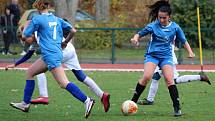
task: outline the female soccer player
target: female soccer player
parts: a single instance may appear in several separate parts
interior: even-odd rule
[[[71,70],[78,80],[82,82],[88,86],[91,90],[92,91],[100,98],[102,102],[104,107],[104,111],[106,112],[109,110],[110,104],[109,102],[110,94],[106,92],[103,92],[99,87],[94,81],[94,80],[87,76],[82,70],[80,66],[76,52],[74,47],[72,43],[69,42],[65,48],[63,50],[63,59],[62,63],[70,70]],[[49,103],[48,98],[47,81],[46,77],[44,73],[40,73],[42,74],[37,75],[38,84],[39,92],[40,96],[36,99],[35,100],[31,100],[31,104],[47,104]],[[37,48],[36,47],[38,46],[34,45],[37,43],[33,43],[30,47],[30,50],[21,58],[14,64],[8,65],[4,68],[7,70],[9,68],[13,68],[26,61],[31,58],[31,57]],[[67,37],[68,35],[66,30],[62,33],[64,33],[64,37]],[[35,38],[37,39],[37,37],[35,34]]]
[[[206,77],[208,76],[204,74],[194,75],[185,75],[179,76],[179,74],[176,68],[176,64],[178,64],[176,56],[174,52],[174,45],[173,47],[173,51],[172,49],[173,57],[173,63],[174,63],[173,67],[174,73],[173,71],[174,75],[174,80],[175,84],[187,83],[196,81],[200,81],[208,83],[210,86],[211,84],[208,77]],[[152,77],[151,83],[148,94],[147,99],[139,100],[137,103],[141,105],[153,105],[154,101],[154,99],[156,95],[158,88],[159,82],[158,82],[161,77],[163,76],[162,71],[163,70],[161,70],[157,67],[155,70],[154,75]]]
[[[140,38],[148,34],[151,34],[151,39],[148,44],[148,48],[145,54],[144,67],[144,73],[143,77],[139,80],[136,86],[135,92],[131,100],[135,102],[137,102],[140,96],[144,90],[147,84],[147,83],[151,78],[153,74],[156,67],[158,66],[162,70],[167,86],[168,87],[171,99],[172,99],[174,111],[174,116],[181,116],[181,109],[180,107],[178,91],[176,85],[174,84],[173,73],[173,65],[172,46],[174,39],[175,36],[179,39],[187,50],[189,54],[189,57],[194,57],[194,54],[191,49],[187,41],[183,32],[179,26],[179,25],[174,22],[170,20],[171,10],[169,3],[165,1],[160,1],[161,3],[157,8],[158,10],[156,14],[157,20],[149,24],[144,28],[136,34],[134,36],[131,40],[132,44],[139,45],[139,38]]]
[[[178,74],[176,67],[176,63],[177,65],[178,63],[176,56],[174,52],[174,49],[175,47],[173,43],[172,48],[173,60],[174,66],[173,64],[174,76],[174,80],[175,84],[185,83],[189,82],[198,81],[202,81],[208,83],[210,86],[211,84],[207,76],[208,75],[203,74],[197,75],[187,75],[179,76],[179,72]],[[158,89],[158,80],[163,76],[162,71],[159,67],[156,67],[154,74],[152,77],[151,86],[150,84],[149,92],[147,98],[139,101],[137,103],[141,105],[153,105],[154,99]],[[151,21],[155,21],[157,19],[157,15],[159,8],[159,6],[164,2],[160,1],[157,1],[157,2],[150,6],[149,7],[151,10],[150,15]],[[168,0],[162,0],[168,2],[170,1]]]
[[[23,38],[26,42],[30,42],[34,39],[31,37],[33,33],[37,31],[39,39],[39,45],[41,49],[41,55],[42,57],[33,63],[29,68],[27,72],[27,74],[26,85],[25,85],[23,101],[20,103],[10,103],[11,106],[25,112],[28,112],[30,105],[31,98],[34,90],[35,85],[34,76],[43,72],[47,71],[47,68],[53,75],[53,76],[60,86],[68,91],[76,98],[82,102],[85,103],[86,109],[85,114],[85,118],[88,118],[89,115],[95,102],[94,100],[88,97],[73,83],[68,81],[62,66],[61,63],[63,57],[61,45],[66,45],[70,40],[75,31],[74,30],[70,24],[66,22],[62,19],[57,17],[52,14],[48,13],[48,2],[45,0],[36,0],[33,5],[36,9],[37,8],[40,13],[41,14],[35,17],[34,17],[23,33]],[[63,34],[62,29],[66,29],[70,30],[70,33],[64,42],[62,44]]]

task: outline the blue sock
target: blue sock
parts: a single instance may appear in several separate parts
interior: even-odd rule
[[[34,90],[35,85],[35,81],[33,80],[26,80],[26,86],[25,84],[24,94],[23,101],[27,104],[29,104],[31,100],[32,95]]]
[[[84,103],[87,98],[87,97],[76,85],[71,82],[66,86],[66,90],[70,92],[73,96]]]

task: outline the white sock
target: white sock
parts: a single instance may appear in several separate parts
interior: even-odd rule
[[[159,80],[156,80],[152,79],[149,91],[148,95],[147,100],[153,102],[158,89],[159,82],[157,81]]]
[[[103,94],[103,92],[94,81],[95,80],[93,80],[89,77],[87,76],[85,80],[83,81],[90,89],[92,91],[100,98],[102,98]]]
[[[47,83],[47,79],[46,78],[45,73],[42,73],[37,75],[38,84],[39,92],[40,96],[44,97],[48,97]]]
[[[90,101],[90,98],[88,96],[84,103],[85,104]]]
[[[176,82],[177,84],[181,83],[185,83],[193,81],[200,81],[201,77],[200,79],[200,75],[184,75],[182,76],[178,76],[180,77],[176,78]]]

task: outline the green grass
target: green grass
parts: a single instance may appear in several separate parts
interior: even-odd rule
[[[121,114],[120,107],[123,101],[131,98],[133,94],[133,91],[138,79],[142,76],[142,72],[86,72],[89,76],[96,80],[96,83],[104,90],[110,92],[111,96],[111,107],[108,113],[104,113],[103,106],[100,101],[87,87],[76,80],[71,72],[67,71],[67,75],[69,79],[79,86],[86,94],[96,99],[96,103],[91,115],[88,120],[93,121],[162,121],[174,121],[172,120],[181,121],[214,121],[215,117],[215,109],[214,111],[215,103],[214,104],[215,97],[214,92],[215,88],[214,85],[210,86],[205,83],[201,82],[195,82],[187,84],[182,84],[178,85],[178,90],[179,90],[183,116],[177,118],[173,117],[173,112],[171,100],[163,79],[160,82],[160,87],[158,93],[156,97],[155,105],[151,106],[138,106],[139,108],[137,114],[134,116],[124,116]],[[47,73],[48,79],[48,85],[50,101],[50,105],[31,105],[30,113],[24,113],[10,107],[8,102],[15,101],[21,101],[23,94],[23,90],[25,83],[24,79],[25,75],[25,71],[11,70],[7,72],[0,70],[0,116],[2,121],[78,121],[85,120],[83,116],[84,112],[84,105],[80,102],[74,98],[66,91],[60,88],[54,80],[49,72]],[[212,82],[215,77],[213,73],[207,73]],[[37,83],[33,97],[34,98],[38,96],[38,92]],[[146,97],[148,90],[149,84],[147,88],[144,92],[141,97],[142,98]],[[180,74],[195,74],[197,73],[182,73]]]

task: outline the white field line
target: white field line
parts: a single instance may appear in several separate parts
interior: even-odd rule
[[[85,69],[83,68],[84,71],[114,71],[129,72],[144,72],[144,69],[103,69],[89,68]],[[197,70],[195,69],[196,70],[188,69],[184,70],[186,69],[178,69],[179,72],[199,72],[202,70]],[[12,69],[8,69],[11,70],[27,70],[27,68],[14,68]],[[215,70],[204,70],[204,72],[215,72]],[[4,68],[2,67],[0,67],[0,70],[4,70]],[[65,70],[68,70],[66,67]]]

